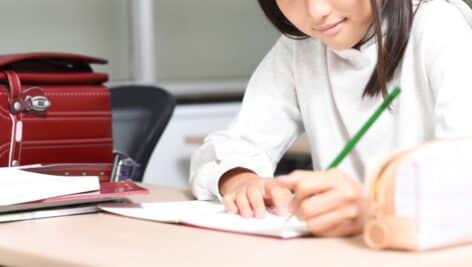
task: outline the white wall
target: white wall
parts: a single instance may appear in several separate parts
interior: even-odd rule
[[[278,35],[268,23],[254,0],[155,0],[156,76],[163,84],[202,81],[220,81],[231,80],[246,81],[259,61],[273,44]],[[100,69],[110,73],[112,81],[117,82],[132,80],[131,23],[130,1],[140,0],[1,0],[0,5],[1,14],[0,19],[0,54],[34,51],[59,51],[89,54],[104,57],[110,59],[110,66]]]
[[[129,61],[130,57],[128,1],[126,0],[19,0],[0,0],[0,54],[34,51],[58,51],[89,54],[110,59],[110,65],[99,69],[108,72],[113,80],[130,80],[130,72]]]
[[[155,25],[157,51],[156,58],[158,79],[162,81],[189,80],[222,80],[247,79],[262,57],[274,43],[278,35],[266,19],[259,7],[256,0],[184,0],[160,0],[155,2],[156,27]]]

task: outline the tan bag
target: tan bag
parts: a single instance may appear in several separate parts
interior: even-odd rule
[[[429,144],[410,150],[397,153],[391,156],[378,167],[366,184],[370,200],[370,218],[367,223],[364,232],[364,240],[369,247],[378,249],[423,250],[472,242],[472,139],[443,141]]]

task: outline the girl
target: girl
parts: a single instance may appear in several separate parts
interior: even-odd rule
[[[290,209],[296,216],[305,221],[313,234],[321,236],[343,236],[361,233],[366,211],[366,203],[362,188],[362,182],[368,170],[368,166],[394,151],[417,145],[430,140],[472,135],[472,122],[468,119],[472,111],[472,71],[468,67],[472,62],[472,11],[460,0],[342,0],[258,0],[268,18],[283,35],[260,64],[249,82],[239,115],[227,130],[211,134],[192,157],[190,182],[195,196],[203,200],[218,198],[222,200],[228,212],[238,213],[245,217],[263,217],[267,206],[280,214],[287,214]],[[314,170],[324,170],[353,135],[373,112],[394,86],[400,86],[402,91],[388,111],[383,114],[337,169],[326,171],[296,171],[279,179],[271,180],[277,162],[294,141],[304,132],[308,136]]]

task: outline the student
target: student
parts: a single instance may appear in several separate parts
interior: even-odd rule
[[[371,165],[394,151],[418,145],[431,140],[472,135],[472,29],[472,11],[460,0],[432,0],[428,1],[392,0],[258,0],[268,18],[283,35],[259,65],[249,82],[239,115],[228,129],[211,134],[192,157],[190,180],[193,192],[198,199],[206,200],[218,198],[223,202],[228,212],[238,213],[245,217],[263,217],[267,207],[280,214],[288,214],[289,206],[296,216],[305,221],[313,234],[321,236],[345,236],[361,233],[367,209],[362,183]],[[279,179],[272,180],[275,167],[283,154],[303,132],[308,136],[315,171],[296,171]],[[401,86],[402,92],[391,106],[378,120],[337,169],[323,171],[382,101],[385,95],[396,86]]]

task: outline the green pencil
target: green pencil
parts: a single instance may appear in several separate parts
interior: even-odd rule
[[[400,94],[401,90],[399,87],[396,87],[387,97],[367,121],[355,135],[349,141],[338,155],[327,168],[330,169],[337,167],[352,150],[358,142],[373,124],[387,108],[398,95]]]
[[[367,131],[380,116],[387,108],[398,95],[400,94],[401,90],[399,87],[396,87],[387,97],[366,122],[361,128],[354,136],[354,137],[350,139],[343,149],[327,168],[328,169],[336,168],[352,150],[358,142],[364,135]],[[287,218],[286,223],[292,219],[293,214]]]

